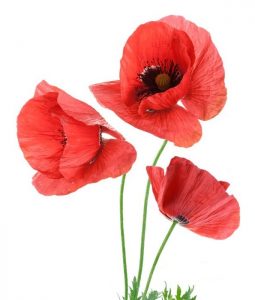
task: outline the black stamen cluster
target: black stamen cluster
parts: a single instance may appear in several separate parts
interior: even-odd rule
[[[180,70],[179,66],[172,61],[169,63],[165,62],[157,65],[153,65],[153,64],[145,66],[143,70],[144,71],[139,74],[138,75],[138,79],[143,83],[144,87],[140,88],[137,92],[138,101],[145,97],[158,93],[162,92],[158,87],[155,80],[158,75],[163,73],[168,74],[171,80],[170,79],[170,84],[169,89],[174,87],[178,85],[182,79],[183,75]]]

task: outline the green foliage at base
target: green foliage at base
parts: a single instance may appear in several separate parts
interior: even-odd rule
[[[175,296],[172,295],[172,292],[170,288],[169,291],[166,285],[165,288],[161,295],[163,297],[160,299],[165,300],[196,300],[196,296],[192,296],[193,290],[194,292],[194,287],[192,288],[189,287],[187,291],[183,294],[182,295],[182,291],[180,287],[181,286],[177,286],[177,291]],[[154,299],[156,300],[158,298]]]
[[[140,295],[138,298],[138,285],[136,277],[135,276],[132,282],[132,287],[130,287],[129,298],[129,300],[141,300],[142,297]]]
[[[167,288],[167,284],[163,291],[159,292],[155,290],[150,291],[150,293],[146,296],[145,300],[156,300],[160,299],[161,300],[196,300],[197,298],[198,297],[192,295],[193,292],[195,287],[191,288],[189,286],[188,290],[183,293],[179,285],[177,288],[176,295],[172,294],[172,290]],[[138,296],[138,286],[136,278],[134,278],[132,282],[132,286],[130,287],[129,294],[129,300],[141,300],[143,296]]]

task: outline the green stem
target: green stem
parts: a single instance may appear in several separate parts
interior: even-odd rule
[[[147,281],[146,285],[142,298],[142,300],[145,300],[146,298],[147,293],[150,285],[153,274],[159,259],[162,252],[169,238],[177,223],[177,221],[173,221],[173,222],[164,239],[157,253],[151,268]]]
[[[123,265],[124,279],[125,295],[124,300],[128,300],[128,275],[127,266],[126,251],[125,242],[124,223],[124,217],[123,210],[124,212],[123,205],[124,188],[125,184],[126,175],[125,173],[122,177],[120,191],[120,223],[121,241],[122,251]]]
[[[147,218],[147,213],[148,201],[150,189],[150,182],[148,179],[146,187],[146,191],[144,200],[143,217],[142,228],[141,239],[140,254],[139,267],[137,279],[138,288],[137,291],[137,295],[138,295],[141,279],[142,274],[144,257],[145,239],[146,228]],[[166,140],[165,139],[159,150],[153,162],[152,166],[155,166],[157,163],[168,141]]]

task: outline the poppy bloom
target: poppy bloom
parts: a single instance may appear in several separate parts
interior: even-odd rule
[[[178,146],[189,147],[200,139],[202,132],[201,126],[198,119],[207,120],[217,115],[224,106],[226,99],[226,90],[224,82],[224,71],[221,58],[211,39],[210,35],[205,29],[201,28],[179,16],[169,16],[157,21],[149,22],[139,26],[126,42],[121,60],[120,73],[120,80],[96,84],[90,87],[96,98],[102,105],[112,110],[125,121],[136,127],[173,142]]]
[[[230,184],[217,180],[208,172],[197,167],[190,161],[184,158],[174,157],[171,161],[164,176],[164,169],[157,167],[147,167],[147,171],[151,182],[153,191],[160,210],[167,218],[174,220],[198,234],[216,239],[224,239],[228,237],[238,228],[240,220],[240,211],[238,203],[233,195],[229,195],[226,190]]]
[[[87,184],[95,182],[110,177],[116,177],[128,172],[136,158],[136,152],[132,145],[125,141],[122,135],[109,126],[99,113],[86,103],[77,100],[58,88],[50,85],[43,81],[37,86],[34,97],[26,103],[19,114],[17,123],[18,131],[18,140],[25,157],[31,166],[39,172],[33,177],[33,184],[39,192],[45,195],[62,195],[70,193]],[[104,138],[104,132],[113,137],[109,139]]]

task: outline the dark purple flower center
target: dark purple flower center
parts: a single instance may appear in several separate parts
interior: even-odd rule
[[[63,146],[64,147],[67,143],[67,135],[66,137],[65,133],[63,129],[59,129],[60,137],[61,135],[60,142]]]
[[[137,91],[137,95],[139,99],[141,99],[147,96],[157,93],[163,92],[178,85],[182,81],[183,75],[178,65],[172,61],[169,63],[165,62],[162,64],[153,64],[145,66],[142,73],[138,74],[138,79],[142,82],[144,86]]]
[[[176,220],[179,224],[183,225],[187,225],[189,222],[189,220],[185,217],[183,215],[179,215],[175,217],[174,220]]]

